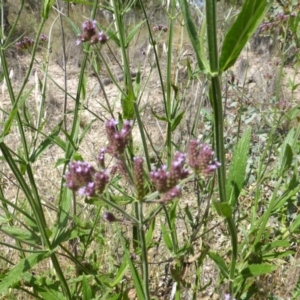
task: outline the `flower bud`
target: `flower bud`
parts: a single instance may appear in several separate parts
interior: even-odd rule
[[[197,173],[204,175],[208,175],[216,170],[220,165],[220,163],[215,159],[213,159],[214,153],[209,145],[205,144],[199,144],[201,143],[197,140],[192,140],[189,142],[188,153],[188,163],[191,168]]]
[[[105,148],[101,148],[99,151],[98,158],[98,162],[101,168],[104,169],[105,169]]]
[[[98,194],[102,194],[106,186],[109,181],[109,174],[107,170],[102,171],[96,172],[94,177],[95,189]]]
[[[180,186],[176,186],[170,189],[170,190],[163,194],[160,200],[161,205],[162,204],[165,204],[169,202],[170,202],[176,198],[180,197],[181,193],[181,189]]]
[[[116,157],[116,158],[123,154],[128,144],[130,137],[132,126],[132,122],[127,120],[124,121],[122,130],[118,131],[116,126],[118,123],[113,119],[107,121],[105,127],[106,127],[106,131],[108,142],[109,140],[109,145],[107,146],[106,151]]]
[[[76,41],[76,45],[78,45],[82,42],[89,42],[92,44],[96,44],[99,42],[102,44],[104,44],[108,39],[107,35],[103,32],[102,31],[98,32],[96,24],[97,22],[94,20],[89,20],[82,23],[82,28],[83,32],[82,33],[78,35],[78,39]]]
[[[139,157],[135,157],[134,160],[133,168],[134,168],[133,174],[134,176],[134,184],[136,192],[136,196],[138,200],[141,200],[144,196],[144,179],[143,160],[144,162],[143,158]]]
[[[110,223],[115,222],[117,221],[116,217],[111,213],[109,212],[105,212],[103,216],[103,217],[106,221]]]
[[[84,186],[93,181],[93,176],[95,172],[94,168],[86,162],[78,161],[76,161],[69,164],[69,168],[65,175],[66,185],[68,188],[74,191],[78,191],[78,189]]]

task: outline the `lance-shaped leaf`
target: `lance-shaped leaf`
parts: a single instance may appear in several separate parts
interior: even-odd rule
[[[234,64],[240,53],[255,31],[263,18],[269,9],[272,1],[262,0],[246,0],[236,20],[231,27],[227,33],[223,44],[222,49],[220,61],[220,70],[224,71],[231,67]]]

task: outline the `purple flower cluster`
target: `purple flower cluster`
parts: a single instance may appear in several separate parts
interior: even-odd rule
[[[30,49],[34,44],[34,40],[28,37],[29,36],[24,36],[23,39],[15,43],[15,46],[18,51],[27,50],[25,49]],[[45,34],[41,34],[40,37],[40,41],[43,42],[47,41],[48,39],[48,38]]]
[[[45,42],[49,39],[48,38],[45,34],[41,34],[40,36],[40,40],[41,42]]]
[[[154,170],[150,172],[150,178],[154,185],[157,191],[162,194],[161,202],[168,202],[175,198],[180,196],[180,187],[176,185],[180,182],[179,181],[187,177],[188,177],[189,173],[188,169],[184,166],[185,162],[186,155],[177,151],[171,164],[170,171],[167,171],[167,166],[165,165],[158,169],[154,169]]]
[[[15,43],[15,46],[18,51],[26,50],[27,49],[31,48],[34,44],[34,40],[28,37],[29,36],[24,36],[22,40]]]
[[[103,216],[103,217],[106,221],[110,223],[115,222],[117,221],[116,217],[111,213],[109,212],[105,212]]]
[[[168,31],[168,27],[165,26],[161,24],[155,26],[151,29],[155,32],[161,31],[166,32]]]
[[[68,170],[65,175],[66,186],[73,191],[78,192],[79,195],[84,195],[88,197],[92,197],[103,192],[107,183],[109,182],[109,174],[108,170],[96,171],[93,166],[85,162],[80,161],[70,162]]]
[[[132,122],[127,120],[123,122],[122,130],[118,130],[117,123],[114,119],[110,119],[105,123],[105,127],[108,141],[107,147],[100,149],[97,159],[100,172],[88,163],[80,161],[71,162],[65,176],[66,186],[73,191],[88,197],[92,197],[103,192],[111,176],[118,170],[120,174],[126,178],[130,178],[128,172],[123,156],[125,150],[128,144],[130,138],[132,127]],[[189,144],[187,155],[180,152],[176,152],[169,169],[164,165],[160,168],[152,170],[149,174],[150,179],[161,196],[160,203],[164,204],[169,202],[181,195],[181,188],[179,185],[180,181],[188,177],[190,173],[185,163],[187,157],[189,167],[191,167],[195,173],[205,176],[210,174],[216,170],[220,165],[213,157],[214,153],[209,145],[205,144],[200,144],[199,140],[191,140]],[[145,196],[144,181],[144,169],[143,167],[144,159],[140,157],[135,157],[133,163],[133,182],[138,200],[142,200]],[[116,163],[108,170],[105,166],[105,153],[108,153],[114,157]]]
[[[210,174],[215,171],[219,166],[220,168],[220,163],[215,159],[213,159],[214,153],[209,145],[205,144],[201,144],[198,140],[194,139],[189,142],[188,151],[188,163],[191,168],[197,173],[205,176]]]
[[[276,104],[277,108],[279,109],[282,114],[283,114],[287,111],[292,108],[292,107],[291,103],[288,100],[284,99],[279,101]]]
[[[76,41],[76,45],[78,45],[83,42],[89,42],[92,44],[96,44],[99,42],[102,44],[106,43],[108,39],[107,35],[104,32],[100,31],[100,33],[97,29],[96,23],[98,23],[94,20],[89,20],[82,23],[82,28],[83,32],[82,33],[78,35],[78,39]]]
[[[282,23],[287,21],[292,17],[296,17],[296,13],[286,14],[282,12],[280,13],[278,13],[275,18],[271,21],[262,23],[259,28],[260,32],[263,32],[277,28]]]
[[[123,176],[127,176],[126,170],[120,157],[124,152],[129,140],[132,127],[132,122],[124,120],[122,129],[118,132],[117,128],[117,122],[112,119],[107,121],[105,125],[107,136],[109,143],[106,148],[101,148],[98,155],[98,164],[101,170],[96,172],[95,168],[86,162],[79,161],[71,162],[65,175],[66,185],[71,190],[78,192],[78,194],[90,197],[103,193],[106,185],[109,181],[109,175],[113,175],[116,171],[116,167]],[[111,168],[111,171],[105,168],[105,153],[108,153],[112,155],[116,158],[116,165]],[[139,191],[141,184],[139,180]],[[141,160],[137,160],[138,163]]]
[[[177,198],[181,196],[181,188],[180,186],[176,186],[170,189],[170,190],[163,194],[160,200],[161,205],[162,204],[170,202],[176,198]]]
[[[117,129],[117,125],[118,123],[113,119],[107,121],[105,126],[106,130],[106,132],[109,144],[106,149],[106,152],[111,154],[112,155],[117,158],[122,154],[124,153],[125,149],[127,146],[129,141],[132,128],[132,122],[127,120],[124,121],[122,129],[119,132]]]

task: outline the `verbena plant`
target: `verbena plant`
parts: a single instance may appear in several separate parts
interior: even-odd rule
[[[151,24],[145,1],[128,1],[112,0],[102,5],[97,2],[74,1],[92,8],[90,18],[83,21],[82,28],[56,4],[56,22],[60,21],[65,85],[61,86],[54,80],[49,68],[52,36],[52,25],[47,38],[42,29],[52,13],[53,1],[43,1],[35,40],[20,36],[17,41],[12,40],[26,1],[22,0],[16,18],[7,33],[2,25],[0,56],[2,70],[3,92],[8,94],[11,104],[9,108],[2,107],[1,151],[3,182],[7,177],[14,183],[14,198],[4,184],[0,185],[2,249],[0,293],[5,297],[31,296],[38,299],[153,299],[161,297],[173,299],[199,299],[200,295],[218,293],[224,299],[249,299],[260,295],[256,279],[272,272],[293,256],[292,242],[297,240],[300,217],[291,213],[291,208],[296,207],[299,190],[298,164],[296,156],[299,152],[299,128],[288,128],[285,139],[276,137],[282,122],[297,120],[297,109],[280,100],[278,91],[274,109],[269,112],[265,123],[269,127],[265,144],[259,147],[259,154],[254,163],[250,164],[251,137],[257,134],[243,123],[243,110],[239,112],[235,121],[240,131],[227,145],[224,138],[224,124],[225,114],[222,87],[225,72],[232,67],[272,4],[266,0],[245,0],[218,50],[217,0],[206,0],[204,12],[192,6],[203,20],[198,28],[195,24],[190,4],[185,0],[171,1],[166,9],[169,24]],[[64,154],[57,158],[52,167],[58,169],[60,184],[54,204],[46,202],[36,174],[43,156],[52,149]],[[151,77],[156,71],[159,82],[162,112],[151,111],[152,117],[162,124],[163,138],[157,151],[146,123],[147,106],[144,99]],[[203,88],[203,97],[208,96],[212,109],[211,115],[202,107],[200,96],[185,140],[180,146],[174,139],[175,133],[185,121],[186,94],[198,79],[208,86],[208,92]],[[74,33],[74,47],[82,47],[83,52],[76,93],[72,95],[68,90],[67,80],[68,71],[64,34],[67,23]],[[64,94],[63,115],[49,134],[45,119],[47,87],[51,79]],[[178,69],[174,68],[180,59],[174,48],[175,34],[179,27],[181,48],[186,31],[194,51],[196,64],[187,61],[188,80],[183,87],[178,80]],[[30,55],[30,62],[23,83],[17,88],[11,76],[7,53],[13,44],[20,51],[27,51]],[[154,55],[155,63],[132,72],[133,58],[128,53],[142,29]],[[42,42],[49,41],[41,68],[43,80],[37,80],[36,90],[37,115],[29,114],[28,104],[32,90],[27,88],[28,80],[39,57],[38,46]],[[106,137],[106,141],[94,155],[95,160],[86,159],[82,151],[94,121],[100,122],[105,130],[97,129]],[[92,70],[102,90],[101,117],[86,104],[88,80],[87,70]],[[107,94],[101,73],[106,73],[118,92],[119,111]],[[221,227],[227,246],[210,245],[211,236]],[[130,28],[125,18],[135,7],[141,15],[141,21]],[[94,21],[101,7],[113,17],[109,24]],[[166,60],[162,61],[158,49],[158,39],[166,35]],[[205,282],[203,270],[208,267],[209,259],[218,267],[209,266],[214,278]],[[298,39],[299,14],[291,19],[292,29]],[[108,58],[108,54],[112,55],[114,62],[122,72],[121,82]],[[261,189],[268,185],[272,186],[270,197],[264,200]],[[87,110],[94,119],[86,123],[80,117]],[[204,133],[198,131],[200,121],[204,123],[212,132]],[[161,277],[170,278],[160,292],[159,287]],[[299,295],[299,282],[292,293],[296,300]],[[225,157],[231,147],[233,152],[230,164]],[[297,83],[290,79],[291,90],[295,91]],[[249,211],[244,211],[245,201],[250,201]],[[270,157],[276,155],[276,162],[270,166]],[[203,140],[196,139],[202,133]],[[250,192],[250,180],[254,188]],[[188,194],[189,201],[183,201]]]

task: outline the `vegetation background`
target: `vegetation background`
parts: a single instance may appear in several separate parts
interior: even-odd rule
[[[300,4],[293,0],[198,1],[122,0],[99,1],[0,0],[1,16],[1,47],[0,154],[1,162],[0,191],[0,299],[300,299],[299,261],[299,133],[299,106]]]

